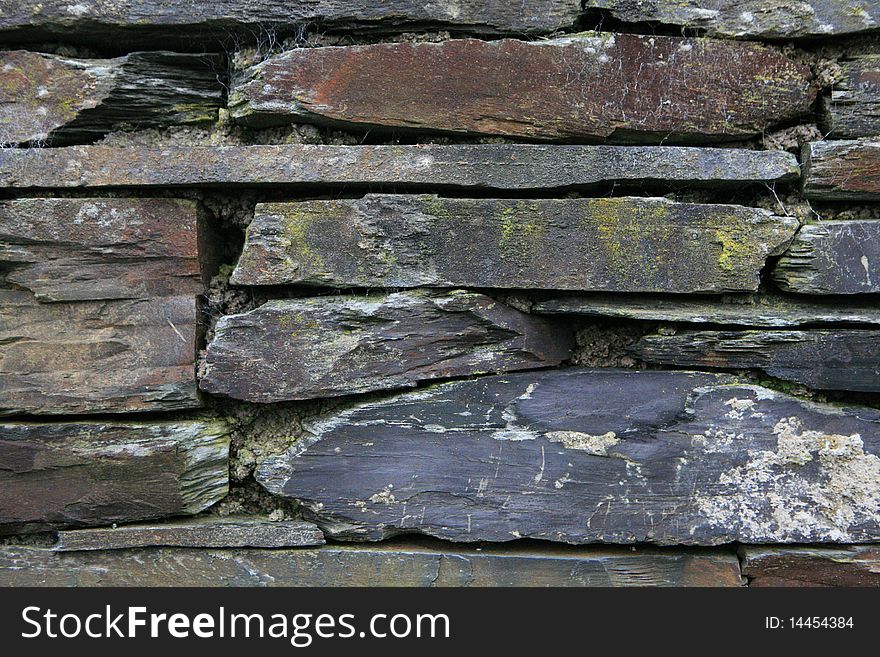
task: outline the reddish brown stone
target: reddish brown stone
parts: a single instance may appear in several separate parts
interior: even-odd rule
[[[140,300],[96,301],[68,303],[37,303],[28,291],[0,289],[0,415],[31,414],[77,414],[81,413],[172,410],[199,406],[194,361],[196,349],[197,317],[196,296],[189,295]]]
[[[96,412],[159,411],[200,406],[194,374],[198,319],[195,297],[203,291],[198,242],[205,231],[195,202],[175,199],[124,199],[28,198],[0,202],[0,268],[4,278],[0,292],[0,414],[74,414]]]
[[[27,198],[0,202],[0,238],[4,247],[0,252],[0,267],[6,270],[5,282],[32,291],[40,301],[70,301],[143,298],[189,293],[196,294],[202,290],[198,248],[199,214],[197,203],[176,199],[108,198],[81,199],[67,198]]]
[[[231,92],[230,107],[234,116],[248,125],[272,125],[304,120],[366,128],[423,129],[458,133],[493,134],[535,139],[704,140],[740,138],[758,133],[769,126],[807,114],[815,95],[809,69],[766,47],[750,43],[617,34],[603,34],[533,42],[514,40],[486,41],[459,39],[436,43],[402,43],[290,50],[253,67]]]
[[[743,574],[748,576],[750,586],[788,586],[801,587],[814,586],[853,587],[880,586],[880,545],[844,545],[830,548],[769,546],[744,547],[741,551]]]
[[[804,193],[808,198],[826,200],[880,200],[880,139],[869,141],[832,141],[812,142],[806,145],[803,150],[804,170]]]

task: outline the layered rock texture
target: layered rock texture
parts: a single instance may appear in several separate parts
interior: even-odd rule
[[[750,44],[617,34],[586,35],[531,42],[516,40],[487,41],[462,39],[439,43],[374,45],[345,48],[296,49],[269,59],[244,72],[229,96],[232,115],[248,125],[272,125],[299,120],[330,124],[407,130],[420,129],[463,134],[485,134],[534,139],[584,139],[653,140],[658,134],[685,141],[707,141],[753,135],[769,125],[804,116],[814,95],[808,69],[767,48]],[[686,96],[676,91],[683,87],[690,91]]]
[[[877,586],[880,543],[880,64],[877,2],[825,0],[526,0],[519,2],[314,0],[65,2],[0,2],[0,586]]]

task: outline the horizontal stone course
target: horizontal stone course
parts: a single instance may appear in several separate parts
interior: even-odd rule
[[[767,257],[784,251],[799,224],[793,218],[776,216],[765,210],[732,205],[678,203],[658,198],[533,199],[527,200],[446,198],[424,195],[368,195],[364,198],[259,204],[247,232],[245,247],[230,280],[237,285],[315,285],[335,288],[463,287],[694,293],[756,290]]]
[[[218,79],[220,60],[208,55],[191,55],[166,52],[137,52],[113,59],[77,59],[19,50],[0,52],[0,145],[33,144],[38,145],[90,141],[114,130],[126,128],[158,128],[215,121],[222,101],[222,87]],[[0,7],[0,25],[6,16]]]
[[[60,528],[99,526],[198,513],[223,498],[228,493],[228,468],[229,442],[228,428],[222,421],[216,419],[141,422],[91,421],[50,423],[10,422],[0,425],[0,534],[32,532]]]
[[[259,403],[327,397],[412,386],[423,380],[553,366],[569,358],[573,342],[573,330],[552,321],[522,313],[481,294],[460,291],[440,292],[416,291],[377,296],[336,296],[272,301],[247,313],[220,318],[208,348],[200,387],[208,392]]]
[[[806,115],[816,94],[809,69],[764,46],[748,43],[604,33],[539,41],[455,39],[438,43],[402,43],[289,50],[260,63],[237,76],[229,95],[229,109],[235,120],[250,126],[268,126],[302,121],[369,130],[421,130],[548,140],[690,141],[734,140],[755,135],[776,124]]]
[[[156,548],[78,552],[54,552],[48,549],[13,546],[0,547],[0,586],[329,586],[348,587],[381,586],[429,587],[546,586],[742,586],[737,558],[733,552],[712,550],[690,551],[608,548],[571,550],[483,548],[479,551],[456,545],[429,546],[397,544],[385,546],[327,546],[320,548],[253,550]]]
[[[525,538],[567,543],[644,543],[671,544],[872,542],[880,539],[880,412],[866,408],[849,409],[807,402],[765,388],[706,373],[574,368],[560,371],[527,372],[442,384],[336,411],[307,425],[308,435],[283,454],[265,458],[257,469],[257,480],[274,494],[301,501],[329,537],[353,541],[378,540],[405,533],[425,534],[446,540],[502,542]]]
[[[670,322],[763,327],[781,327],[829,324],[880,324],[880,307],[869,301],[842,301],[791,295],[762,293],[755,295],[728,295],[720,299],[716,297],[683,297],[651,295],[625,295],[585,294],[553,297],[534,302],[530,309],[533,313],[553,315],[573,315]]]
[[[749,0],[653,0],[649,2],[634,2],[630,0],[585,0],[585,8],[605,9],[614,19],[635,23],[651,22],[667,26],[678,26],[715,36],[773,39],[832,37],[838,35],[854,34],[880,30],[880,8],[871,0]]]
[[[813,329],[809,330],[760,330],[738,331],[680,330],[671,335],[667,333],[648,335],[626,349],[630,354],[648,363],[695,368],[725,368],[761,370],[774,377],[799,383],[818,389],[842,390],[862,392],[880,392],[880,330],[845,330]]]
[[[595,145],[477,144],[428,145],[378,145],[342,146],[330,145],[275,145],[196,147],[184,146],[150,147],[75,146],[46,149],[0,149],[0,188],[26,189],[201,186],[224,188],[231,184],[259,186],[284,185],[312,187],[320,185],[360,188],[378,185],[465,189],[534,190],[560,190],[610,184],[668,186],[691,185],[699,187],[724,188],[755,183],[786,182],[797,178],[799,169],[796,158],[787,152],[718,148],[659,146],[636,147]]]
[[[285,520],[273,521],[257,516],[201,516],[195,518],[157,523],[125,525],[111,528],[64,530],[57,532],[59,538],[52,548],[58,551],[79,551],[112,550],[151,547],[229,548],[249,547],[258,548],[277,548],[324,545],[323,534],[313,523]]]
[[[843,545],[834,547],[744,546],[741,551],[743,574],[749,577],[749,586],[763,587],[768,586],[809,587],[813,586],[850,587],[880,586],[880,547],[876,545],[852,546]]]
[[[458,31],[491,35],[500,33],[539,34],[572,27],[581,10],[579,0],[521,0],[517,3],[458,0],[453,4],[445,0],[315,0],[291,2],[287,0],[192,0],[170,3],[163,0],[127,0],[123,2],[83,2],[73,6],[66,0],[0,0],[0,40],[36,40],[62,36],[67,40],[97,44],[135,44],[152,47],[166,43],[191,49],[215,49],[218,44],[260,36],[282,38],[301,34],[304,28],[338,31],[395,32],[453,28]]]
[[[303,26],[333,32],[402,32],[426,29],[452,29],[458,33],[499,34],[542,34],[572,28],[584,10],[588,18],[604,10],[612,20],[635,24],[652,23],[716,36],[774,39],[827,37],[868,32],[878,29],[880,13],[870,0],[780,0],[769,7],[761,0],[658,0],[649,3],[626,0],[524,0],[514,3],[462,0],[452,3],[442,0],[388,0],[378,3],[361,0],[320,0],[292,3],[281,0],[220,1],[197,0],[173,6],[158,0],[80,3],[74,12],[67,0],[1,0],[0,5],[0,38],[13,41],[46,39],[61,36],[68,40],[93,44],[120,43],[154,44],[167,43],[194,48],[229,40],[230,36],[275,35],[279,38],[295,35]],[[592,27],[598,18],[585,24]]]

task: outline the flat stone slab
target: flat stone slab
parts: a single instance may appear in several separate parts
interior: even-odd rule
[[[368,586],[445,587],[528,586],[742,586],[738,560],[733,551],[705,550],[662,550],[639,548],[542,549],[533,547],[512,549],[484,548],[478,551],[461,546],[426,546],[397,544],[386,546],[327,546],[320,548],[254,550],[156,548],[78,552],[55,552],[49,549],[18,546],[0,546],[0,586],[309,586],[357,587]]]
[[[720,300],[714,297],[663,297],[656,295],[622,295],[592,294],[561,296],[536,302],[531,309],[533,313],[553,315],[574,315],[655,321],[762,327],[782,327],[818,324],[880,324],[880,308],[876,303],[830,302],[789,295],[763,293],[758,295],[729,295]]]
[[[805,145],[803,151],[803,159],[805,163],[803,192],[807,198],[821,200],[854,200],[865,201],[880,200],[880,139],[876,140],[846,140],[811,142]],[[880,125],[876,131],[880,134]]]
[[[849,56],[839,62],[843,75],[842,79],[832,86],[830,96],[821,98],[820,105],[822,128],[834,138],[870,137],[880,135],[880,53]],[[874,9],[880,16],[880,6],[872,3]],[[875,30],[880,24],[879,19],[875,24]]]
[[[203,214],[192,200],[129,198],[24,198],[0,201],[0,264],[6,289],[0,289],[0,414],[71,414],[140,411],[165,411],[200,406],[195,375],[198,326],[197,295],[204,291],[200,258],[199,245],[203,230]]]
[[[93,420],[84,422],[39,423],[21,422],[0,424],[0,506],[0,533],[13,534],[64,528],[107,525],[199,513],[224,497],[228,490],[229,435],[227,426],[219,420],[160,422],[118,422]]]
[[[306,2],[290,2],[286,0],[252,0],[244,3],[236,0],[191,0],[181,3],[169,3],[163,0],[128,0],[124,2],[84,2],[72,6],[68,0],[0,0],[0,35],[5,40],[34,40],[52,37],[88,43],[126,42],[154,48],[158,42],[197,49],[218,40],[228,41],[233,35],[252,39],[271,34],[280,40],[297,34],[304,26],[333,31],[369,31],[390,32],[453,28],[457,31],[485,34],[509,33],[541,34],[572,27],[580,12],[578,0],[521,0],[517,3],[458,0],[454,3],[443,0],[385,0],[381,2],[366,0],[310,0]]]
[[[423,130],[465,134],[486,134],[542,140],[700,141],[731,140],[754,135],[777,123],[792,120],[808,113],[816,92],[808,68],[769,48],[752,43],[604,33],[579,35],[539,41],[454,39],[438,43],[399,43],[358,46],[292,49],[263,61],[237,76],[228,98],[231,115],[245,125],[266,126],[304,121],[367,130]]]
[[[855,587],[880,586],[880,548],[876,545],[863,546],[811,547],[744,546],[741,550],[743,573],[750,578],[749,586],[786,586],[803,587],[814,586]]]
[[[462,291],[443,292],[413,291],[379,296],[337,296],[271,301],[248,313],[220,317],[208,348],[200,386],[207,392],[259,403],[326,397],[412,386],[429,379],[555,366],[570,357],[574,333],[569,327],[515,310],[484,295]]]
[[[310,434],[284,454],[268,457],[257,467],[257,480],[274,494],[301,501],[328,536],[346,540],[376,540],[414,532],[461,542],[530,538],[567,543],[640,543],[673,544],[871,542],[880,539],[880,412],[869,408],[849,409],[807,402],[761,387],[706,373],[573,368],[559,371],[527,372],[445,384],[358,405],[329,415],[306,427]]]
[[[196,295],[161,297],[148,299],[59,303],[38,303],[28,291],[0,289],[0,415],[30,414],[72,414],[141,411],[166,411],[200,406],[195,371],[198,313]]]
[[[773,377],[798,382],[813,388],[865,392],[880,392],[880,332],[873,330],[763,330],[729,331],[679,330],[673,335],[656,334],[644,336],[636,343],[626,348],[629,353],[648,363],[700,368],[706,367],[762,370]]]
[[[131,53],[115,59],[77,59],[20,50],[0,52],[0,145],[85,141],[93,140],[111,131],[128,127],[154,128],[214,121],[222,100],[222,86],[218,80],[218,60],[209,55],[192,55],[163,52]],[[8,19],[6,7],[0,7],[0,24]]]
[[[201,215],[194,201],[162,198],[22,198],[0,201],[0,265],[5,271],[5,284],[31,291],[40,302],[132,299],[203,293],[198,244]]]
[[[880,26],[880,7],[872,0],[775,0],[769,3],[765,0],[653,0],[649,2],[634,2],[630,0],[586,0],[585,8],[605,9],[613,18],[626,22],[642,23],[647,22],[687,28],[714,36],[778,39],[820,37],[858,33],[877,30]]]
[[[191,147],[187,146],[147,147],[76,146],[46,149],[0,149],[0,187],[20,189],[213,186],[244,185],[343,186],[347,189],[381,185],[463,189],[579,189],[608,184],[668,187],[682,185],[717,188],[757,183],[785,182],[797,178],[800,170],[795,156],[784,151],[753,151],[742,149],[659,146],[538,145],[532,144],[473,144],[439,145],[282,145]]]
[[[339,288],[385,288],[425,286],[694,293],[756,290],[767,257],[784,251],[799,225],[794,218],[776,216],[765,210],[732,205],[677,203],[660,198],[494,199],[443,198],[425,195],[368,195],[364,198],[259,204],[248,230],[244,250],[232,275],[231,282],[241,285],[305,284]]]
[[[784,289],[791,292],[822,295],[831,294],[860,294],[880,292],[880,220],[835,220],[805,225],[798,232],[789,248],[778,262],[773,272],[773,279]]]
[[[256,516],[226,517],[207,516],[155,524],[124,525],[111,528],[96,528],[58,531],[58,542],[52,547],[59,551],[113,550],[146,547],[233,548],[243,547],[264,548],[279,548],[323,545],[324,541],[322,532],[312,523],[297,521],[271,521]]]

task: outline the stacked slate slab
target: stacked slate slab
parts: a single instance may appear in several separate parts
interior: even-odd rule
[[[0,202],[0,265],[4,269],[4,286],[0,291],[0,415],[21,414],[57,415],[144,410],[160,411],[200,407],[194,366],[198,327],[197,296],[204,290],[199,251],[200,232],[206,231],[199,207],[193,201],[153,198],[27,198]]]
[[[537,41],[456,39],[437,43],[405,43],[289,50],[240,73],[230,93],[229,106],[233,118],[249,126],[269,126],[302,121],[341,127],[404,131],[423,130],[457,134],[482,134],[544,140],[579,140],[656,141],[671,139],[690,142],[732,140],[758,134],[768,126],[805,116],[816,93],[808,68],[768,48],[755,44],[607,33]],[[674,92],[678,86],[690,89],[688,98]]]
[[[701,586],[874,584],[880,540],[880,309],[880,229],[878,51],[860,37],[880,30],[875,2],[760,0],[593,0],[320,2],[27,2],[0,0],[0,535],[0,585]],[[805,144],[800,154],[755,148],[762,135],[814,121],[827,138]],[[845,54],[811,68],[801,49],[831,42]],[[255,476],[229,497],[231,462],[253,464]],[[633,362],[633,370],[575,368],[574,361]],[[6,535],[46,532],[45,546],[17,544]],[[789,212],[789,197],[801,192],[814,214]],[[781,201],[768,211],[751,200],[768,189]],[[244,500],[258,499],[261,514],[240,515]],[[621,31],[577,32],[609,23]]]

